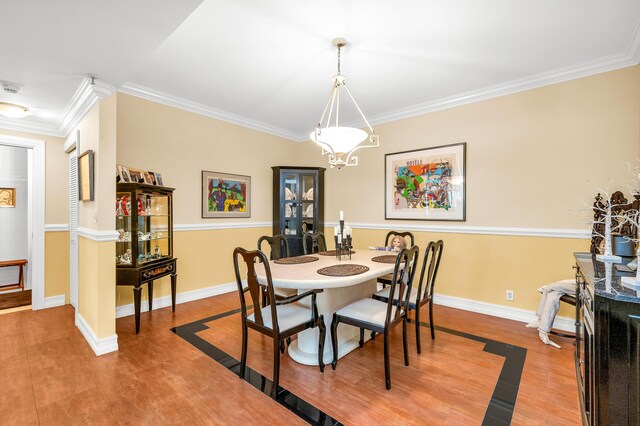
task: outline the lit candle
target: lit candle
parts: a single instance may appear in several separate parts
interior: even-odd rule
[[[338,230],[338,226],[337,226],[335,227],[334,228],[334,236],[337,236],[339,231]]]
[[[345,212],[341,211],[339,213],[339,220],[343,221],[344,219],[344,213]]]
[[[346,229],[346,234],[347,236],[351,236],[352,234],[352,230],[350,226],[347,226]]]

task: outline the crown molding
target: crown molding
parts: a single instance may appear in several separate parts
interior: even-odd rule
[[[305,142],[309,140],[308,133],[297,133],[181,98],[130,82],[126,83],[118,90],[112,86],[96,79],[85,77],[55,125],[21,122],[19,120],[0,117],[0,128],[65,138],[78,124],[97,102],[117,91],[148,100],[244,127],[297,142]],[[369,117],[369,121],[373,126],[490,99],[623,68],[640,64],[640,23],[639,21],[628,44],[626,53],[609,56],[577,65],[566,67],[455,95],[411,106],[375,116]],[[366,123],[360,121],[345,124],[352,127],[363,127]]]
[[[71,100],[58,120],[55,126],[26,122],[22,123],[18,121],[20,119],[8,119],[0,117],[0,128],[18,131],[34,133],[64,138],[74,129],[95,104],[116,91],[113,86],[97,80],[85,77],[79,86]]]
[[[219,120],[283,138],[298,142],[303,141],[296,133],[264,123],[224,111],[208,106],[181,98],[133,83],[129,82],[123,85],[118,91],[127,94],[162,104]]]
[[[101,100],[117,91],[113,86],[100,81],[93,78],[85,77],[76,91],[70,103],[69,103],[58,121],[58,128],[65,138],[79,123],[92,108],[96,104]]]
[[[636,25],[631,39],[627,50],[629,54],[630,59],[636,64],[640,63],[640,20]]]
[[[20,123],[17,121],[22,119],[11,119],[0,117],[0,129],[14,130],[15,131],[26,132],[57,137],[64,137],[60,130],[56,127],[43,124],[29,123]]]
[[[368,117],[371,125],[380,125],[385,123],[413,117],[433,112],[521,92],[559,83],[636,65],[640,62],[640,40],[637,35],[640,31],[637,31],[630,46],[628,54],[615,55],[587,62],[574,66],[566,67],[487,87],[481,89],[457,94],[452,96],[423,103],[376,116]],[[345,124],[351,127],[365,127],[364,121]]]

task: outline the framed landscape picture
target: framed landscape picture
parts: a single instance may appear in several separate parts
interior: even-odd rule
[[[207,171],[202,171],[202,218],[237,218],[250,217],[251,213],[251,177],[247,176]]]
[[[385,154],[385,219],[461,221],[466,221],[465,180],[466,166],[466,143],[448,145],[395,153]]]

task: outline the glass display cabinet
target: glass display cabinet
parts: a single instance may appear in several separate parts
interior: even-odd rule
[[[173,256],[172,195],[174,189],[139,183],[117,183],[115,208],[116,222],[116,229],[119,235],[116,245],[116,285],[133,285],[136,333],[139,332],[141,296],[142,285],[147,283],[148,289],[149,311],[152,310],[154,280],[166,276],[171,276],[172,307],[175,312],[176,284],[176,260]]]
[[[278,166],[273,168],[273,192],[274,196],[273,215],[273,235],[282,234],[287,238],[291,256],[303,255],[302,235],[306,232],[324,231],[324,174],[325,168],[299,167],[290,167]]]

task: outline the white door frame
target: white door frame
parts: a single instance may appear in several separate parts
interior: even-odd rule
[[[76,203],[76,223],[72,224],[72,218],[70,212],[69,221],[70,265],[69,294],[70,303],[78,312],[78,275],[79,257],[78,236],[77,231],[78,225],[77,221],[79,212],[79,203],[77,197],[71,198],[70,196],[69,201]],[[78,130],[71,133],[64,144],[64,150],[70,157],[77,159],[77,155],[80,143],[80,131]],[[76,245],[75,249],[76,257],[75,259],[71,257],[73,243]],[[76,272],[75,274],[72,272],[74,267]],[[69,187],[71,193],[73,189]],[[77,173],[77,166],[76,168],[76,175]]]
[[[45,309],[45,252],[44,248],[45,216],[45,141],[23,138],[0,134],[0,145],[12,146],[31,149],[33,154],[33,164],[28,177],[30,183],[29,204],[32,208],[31,221],[31,245],[32,249],[31,256],[31,263],[28,267],[32,280],[32,310]]]

